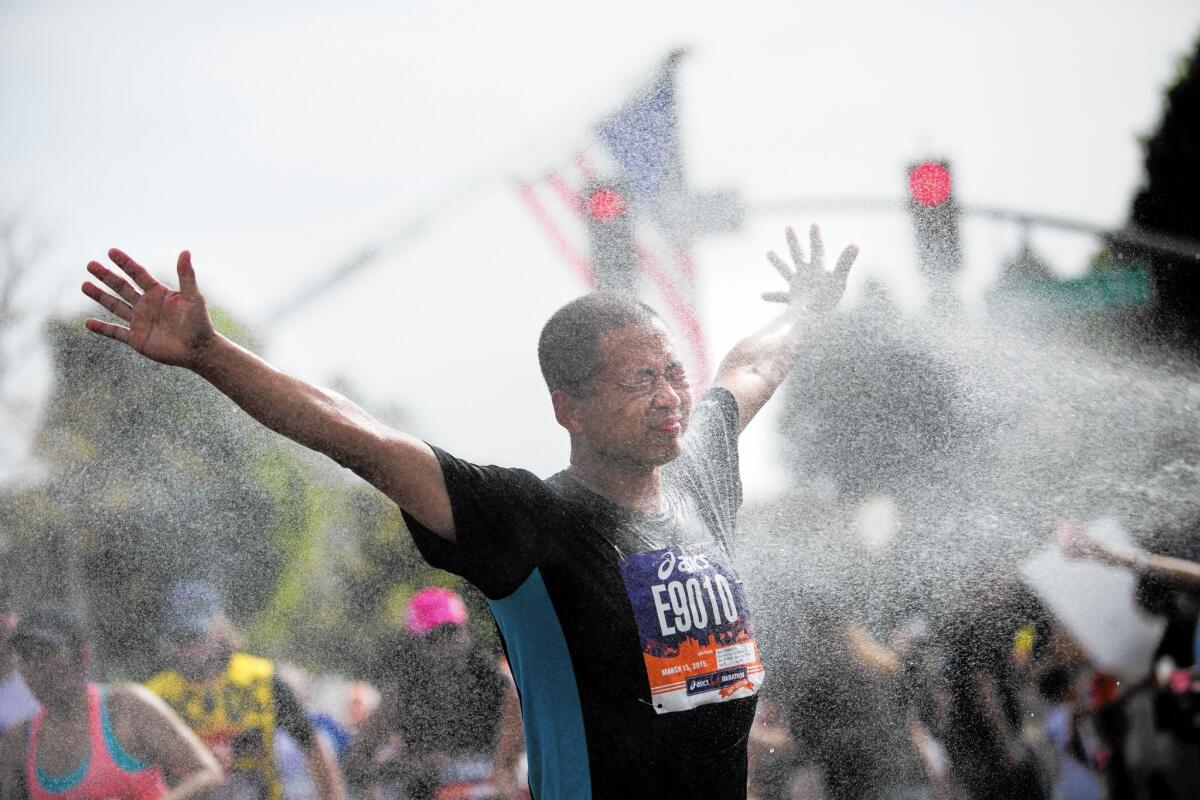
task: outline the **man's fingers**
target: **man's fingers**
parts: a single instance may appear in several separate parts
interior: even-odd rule
[[[119,249],[113,248],[108,251],[109,258],[126,272],[143,291],[148,291],[159,284],[152,274]]]
[[[190,253],[187,249],[180,252],[177,263],[177,273],[179,281],[180,292],[190,297],[195,297],[199,294],[194,270],[191,263]]]
[[[127,321],[131,320],[133,311],[131,305],[104,291],[90,282],[84,282],[81,289],[85,295],[115,315]]]
[[[798,267],[805,263],[803,252],[795,231],[790,225],[785,228],[785,234],[794,263]]]
[[[774,251],[767,252],[767,258],[784,279],[790,284],[793,279],[795,274],[793,269],[786,264]]]
[[[85,327],[92,332],[128,344],[130,332],[128,328],[92,318],[85,319]]]
[[[768,302],[789,303],[791,299],[789,293],[776,291],[762,293],[762,298]]]
[[[848,276],[850,269],[857,257],[859,250],[856,245],[849,245],[842,253],[835,268],[835,274],[839,281],[844,284]]]
[[[135,303],[141,295],[123,278],[96,261],[90,261],[87,266],[88,271],[119,295],[123,300],[131,305]]]
[[[819,225],[814,223],[810,227],[810,241],[811,265],[818,270],[824,270],[824,250]]]

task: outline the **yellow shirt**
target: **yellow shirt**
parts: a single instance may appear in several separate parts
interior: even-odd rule
[[[146,685],[172,707],[213,751],[230,773],[250,778],[263,789],[261,796],[266,800],[283,800],[282,786],[274,756],[275,711],[272,690],[273,665],[271,661],[243,653],[233,653],[223,674],[205,682],[192,682],[174,670],[164,670],[147,681]]]

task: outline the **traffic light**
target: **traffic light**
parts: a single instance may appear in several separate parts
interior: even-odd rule
[[[908,169],[909,213],[913,221],[919,267],[936,294],[947,291],[951,288],[951,280],[962,268],[962,252],[959,231],[959,209],[953,194],[952,178],[949,163],[944,160],[929,160],[911,164]]]
[[[600,290],[637,292],[637,273],[635,258],[635,243],[633,227],[633,212],[629,205],[630,191],[621,181],[604,181],[594,183],[585,188],[583,195],[583,213],[588,228],[596,286]]]

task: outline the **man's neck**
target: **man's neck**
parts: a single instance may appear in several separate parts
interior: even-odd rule
[[[660,468],[617,464],[599,457],[588,457],[581,453],[573,452],[567,472],[586,488],[620,506],[639,512],[656,512],[662,510],[661,473]]]

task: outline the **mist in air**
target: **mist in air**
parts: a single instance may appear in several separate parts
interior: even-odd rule
[[[735,552],[767,675],[750,744],[752,787],[761,800],[971,797],[971,765],[987,764],[970,675],[992,676],[1025,763],[1050,787],[1060,761],[1047,720],[1071,712],[1070,753],[1117,798],[1159,776],[1178,793],[1189,783],[1195,667],[1179,660],[1196,604],[1130,569],[1067,559],[1055,531],[1073,521],[1115,547],[1200,559],[1200,379],[1193,328],[1196,215],[1161,177],[1186,174],[1171,145],[1200,135],[1167,125],[1194,107],[1187,81],[1200,15],[1184,3],[1096,14],[1090,3],[983,10],[930,1],[916,9],[772,8],[769,16],[717,8],[493,9],[468,18],[440,9],[221,8],[215,16],[130,2],[99,10],[14,3],[0,13],[0,140],[0,424],[0,612],[62,598],[93,625],[96,680],[145,681],[171,661],[170,592],[181,581],[201,582],[219,600],[225,646],[271,658],[312,717],[326,716],[349,748],[372,714],[390,715],[395,733],[359,764],[338,750],[355,800],[408,800],[427,790],[402,775],[418,758],[457,765],[482,787],[494,770],[519,785],[520,760],[492,752],[517,700],[485,598],[463,580],[424,563],[395,504],[346,470],[263,429],[196,375],[148,362],[83,330],[82,265],[120,244],[169,281],[177,251],[190,247],[217,329],[286,371],[350,396],[383,422],[474,461],[526,468],[546,477],[567,465],[567,435],[555,424],[534,353],[538,328],[558,306],[593,288],[636,293],[661,312],[698,387],[707,386],[727,348],[775,314],[759,293],[783,288],[761,253],[784,248],[782,226],[821,223],[830,260],[851,240],[862,248],[844,303],[812,326],[794,371],[741,441],[743,503]],[[413,625],[413,599],[431,586],[452,590],[465,604],[444,641]],[[1146,773],[1117,771],[1155,721],[1188,727]],[[317,797],[300,768],[285,800]],[[420,669],[446,678],[424,693],[408,683]]]

